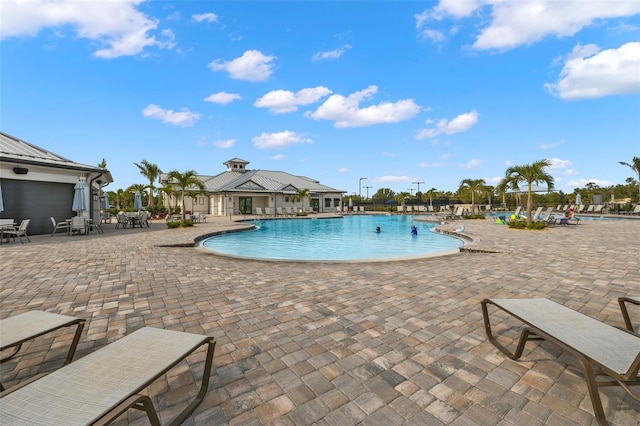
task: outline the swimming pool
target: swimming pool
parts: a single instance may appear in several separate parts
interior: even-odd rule
[[[350,215],[340,218],[286,219],[253,221],[257,228],[253,230],[218,235],[202,240],[200,246],[215,253],[236,257],[269,260],[340,262],[380,261],[423,257],[458,252],[463,243],[460,239],[439,234],[431,231],[435,223],[413,221],[410,216],[390,215]],[[416,225],[418,235],[411,235],[411,225]],[[376,232],[376,227],[380,227],[380,232]]]

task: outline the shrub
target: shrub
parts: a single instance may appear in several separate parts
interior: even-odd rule
[[[463,218],[466,219],[480,219],[484,220],[486,217],[485,215],[479,214],[469,214],[467,215],[463,215]]]
[[[177,228],[181,226],[181,222],[177,221],[168,221],[167,224],[168,228]]]
[[[193,221],[191,220],[182,220],[180,223],[182,227],[192,227],[193,225]]]
[[[546,228],[546,224],[543,222],[532,222],[528,226],[526,220],[512,220],[508,222],[508,227],[511,229],[520,229],[537,230],[541,230]]]

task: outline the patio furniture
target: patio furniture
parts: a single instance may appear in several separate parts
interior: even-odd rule
[[[23,219],[17,229],[15,226],[7,226],[3,227],[2,233],[7,239],[11,238],[15,239],[17,236],[21,243],[24,243],[21,237],[24,236],[29,243],[30,241],[29,237],[27,233],[28,226],[30,222],[30,219]]]
[[[51,236],[52,237],[55,235],[56,231],[60,229],[65,230],[69,235],[70,229],[70,222],[66,220],[64,221],[58,222],[52,217],[51,216],[51,221],[53,226],[53,230]]]
[[[86,225],[86,220],[84,217],[80,216],[75,216],[71,218],[70,233],[72,234],[70,235],[83,233],[86,235],[88,234],[87,223]]]
[[[145,410],[151,425],[160,425],[159,419],[150,396],[140,393],[203,345],[208,348],[199,390],[193,401],[184,408],[170,424],[178,425],[183,422],[201,402],[207,392],[211,373],[215,342],[212,337],[188,333],[144,327],[68,365],[22,387],[16,386],[0,394],[0,424],[23,425],[102,425],[110,423],[131,408]]]
[[[14,219],[12,219],[6,218],[8,219],[0,219],[0,244],[4,238],[4,230],[6,229],[10,229],[15,227],[15,224]],[[9,241],[9,237],[7,237],[7,242]]]
[[[619,297],[618,302],[620,306],[625,323],[626,328],[631,331],[634,332],[633,324],[632,324],[630,316],[628,311],[627,304],[637,305],[640,306],[640,298],[634,297]]]
[[[618,385],[633,399],[640,402],[640,397],[631,391],[630,386],[640,385],[638,374],[640,367],[640,336],[636,335],[601,322],[547,299],[484,299],[481,303],[485,331],[489,341],[511,359],[516,360],[522,356],[526,342],[532,340],[544,340],[573,356],[580,362],[583,370],[595,417],[599,424],[604,425],[608,424],[603,409],[598,387]],[[525,324],[521,331],[519,339],[513,352],[501,344],[494,335],[491,327],[488,309],[489,304]]]
[[[126,228],[129,223],[129,222],[127,218],[124,214],[120,213],[119,212],[116,216],[116,220],[117,220],[115,228],[117,228],[116,229],[121,227]]]
[[[69,349],[64,365],[69,364],[72,360],[84,326],[85,320],[71,316],[63,315],[42,311],[29,311],[24,313],[0,320],[0,352],[14,347],[13,352],[0,360],[0,364],[13,358],[20,350],[23,343],[62,328],[67,327],[76,326],[76,331]],[[0,391],[5,389],[0,383]]]

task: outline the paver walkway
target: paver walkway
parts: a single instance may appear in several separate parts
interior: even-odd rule
[[[575,425],[596,424],[578,362],[547,344],[529,346],[522,361],[511,361],[486,341],[479,302],[486,297],[546,297],[607,323],[624,326],[616,301],[620,295],[640,295],[640,221],[583,221],[577,226],[560,226],[543,231],[516,231],[489,221],[464,221],[465,228],[477,242],[472,246],[500,253],[466,253],[407,261],[348,264],[269,262],[224,258],[189,247],[168,247],[192,242],[199,235],[245,226],[223,218],[209,218],[208,222],[189,229],[167,229],[161,221],[148,228],[114,229],[115,224],[104,225],[105,235],[73,236],[32,236],[32,242],[1,244],[0,318],[37,308],[88,319],[77,353],[79,358],[145,325],[208,334],[216,338],[215,368],[207,398],[185,425],[404,425]],[[26,344],[21,355],[2,366],[2,382],[9,386],[36,373],[57,367],[64,358],[70,334],[63,331]],[[170,418],[186,404],[203,368],[201,353],[153,386],[151,391],[164,419]],[[615,387],[602,390],[607,418],[615,425],[639,425],[640,405]],[[131,412],[119,424],[146,424],[140,413]],[[460,226],[459,220],[442,228]]]

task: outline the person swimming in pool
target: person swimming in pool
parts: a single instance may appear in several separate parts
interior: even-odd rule
[[[376,233],[380,233],[381,231],[381,229],[378,225],[376,228]]]
[[[414,225],[412,225],[411,228],[411,234],[415,236],[417,236],[418,232],[417,227]]]

